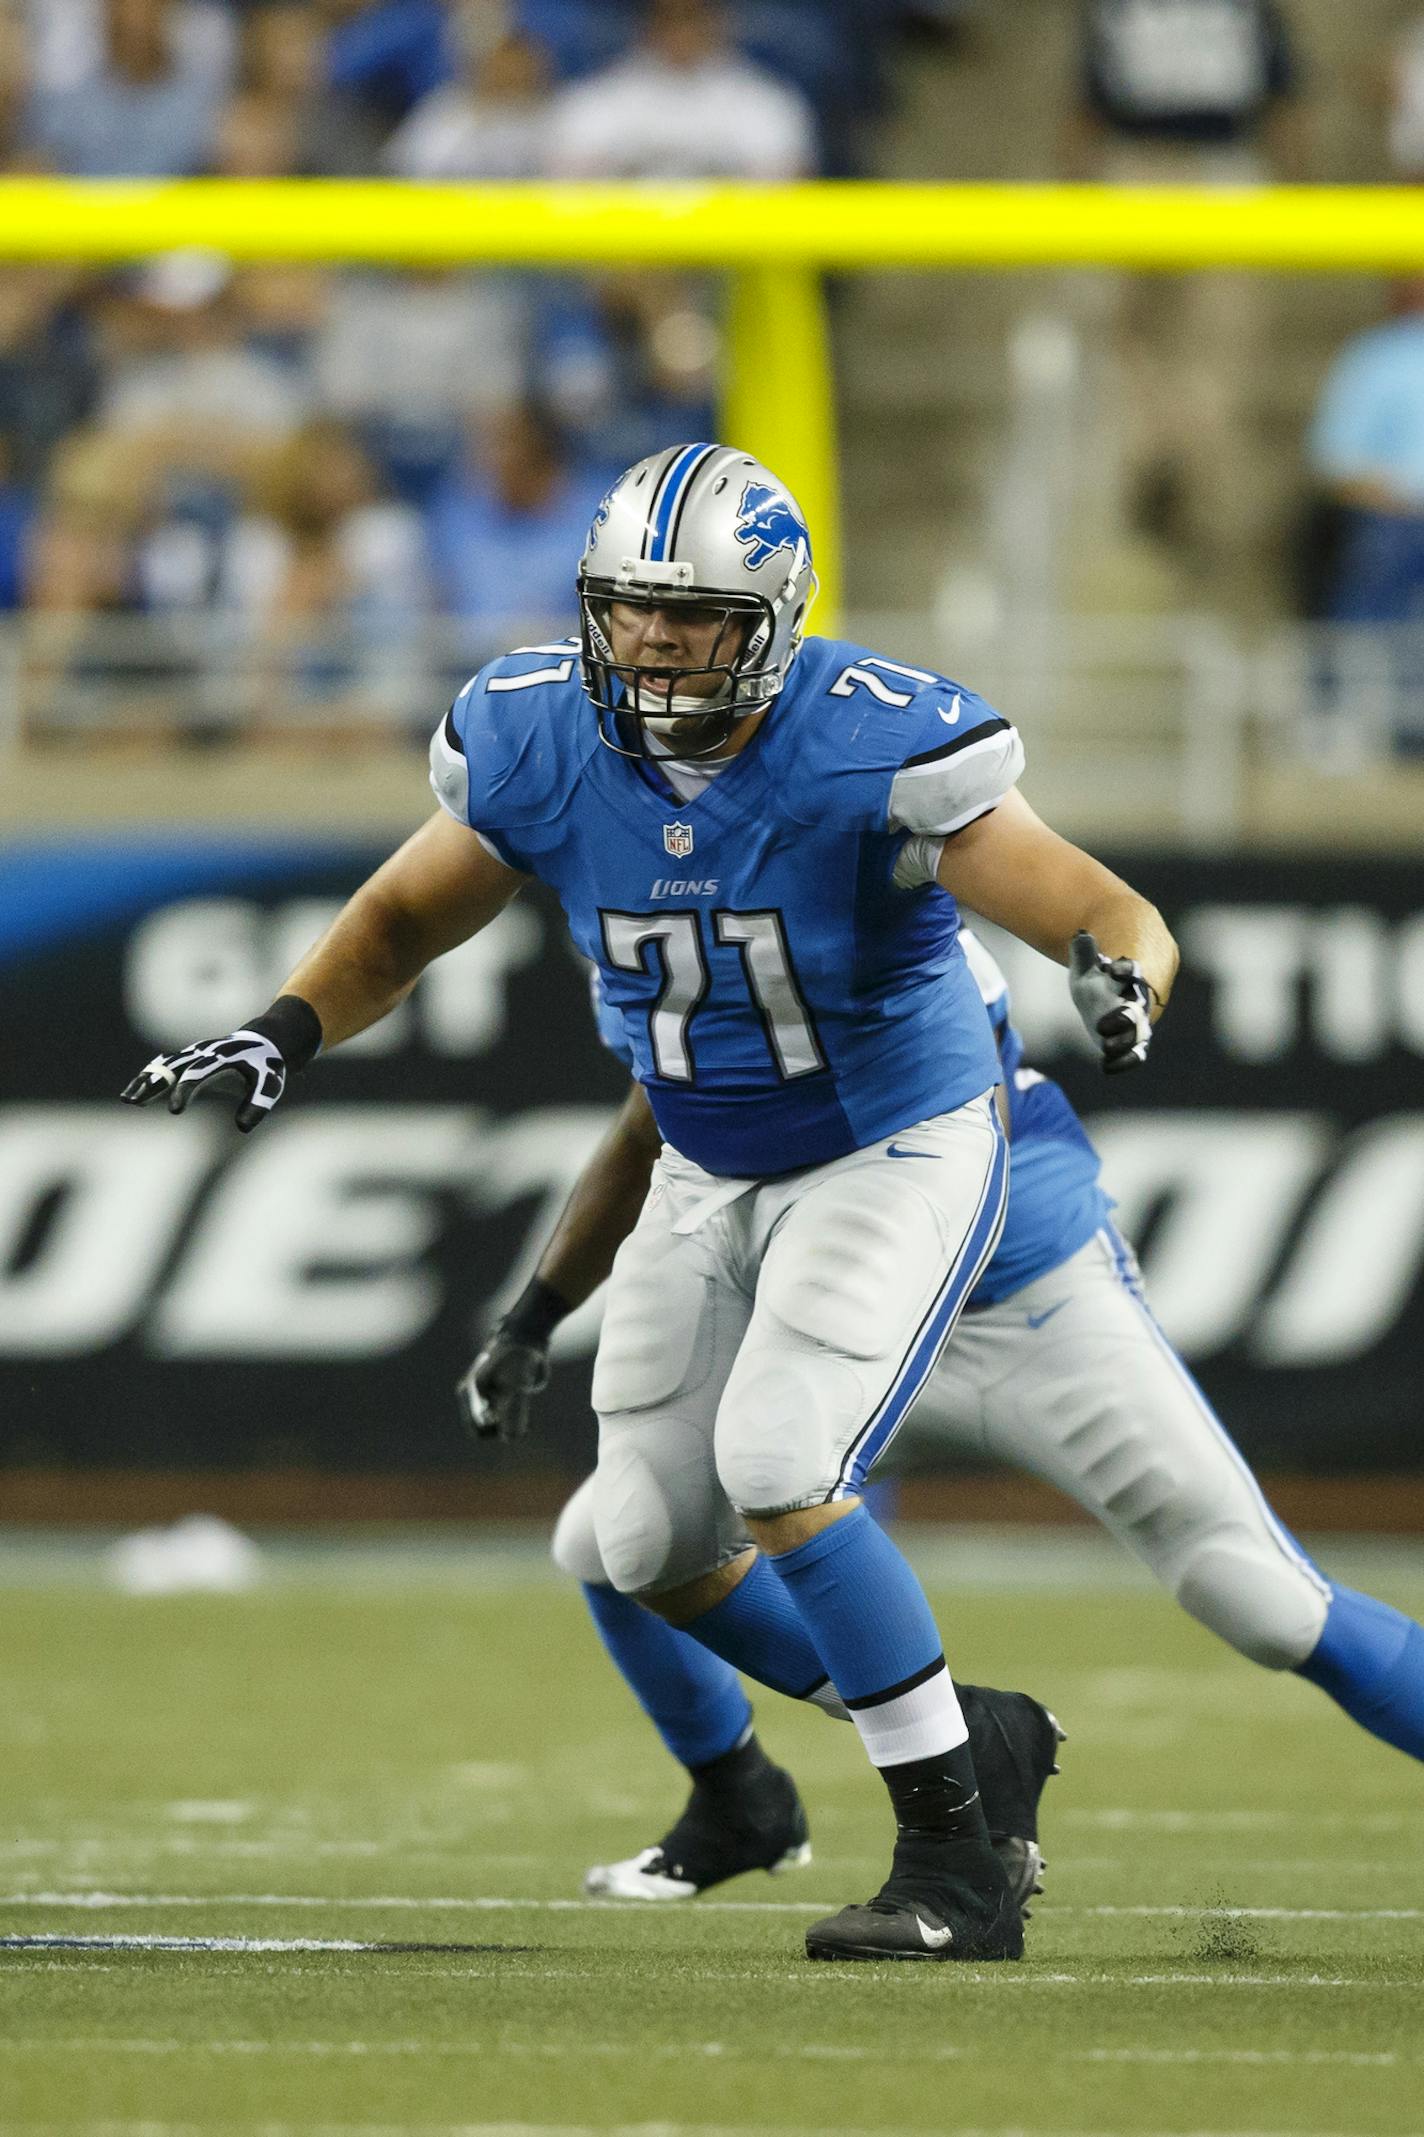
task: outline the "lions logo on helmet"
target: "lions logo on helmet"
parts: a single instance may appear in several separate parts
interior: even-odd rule
[[[620,476],[618,481],[610,486],[594,514],[590,530],[591,536],[606,526],[619,484],[624,478]]]
[[[782,492],[765,483],[750,481],[744,487],[734,534],[735,540],[747,548],[746,569],[756,572],[781,550],[790,550],[794,559],[799,545],[809,546],[808,533]]]

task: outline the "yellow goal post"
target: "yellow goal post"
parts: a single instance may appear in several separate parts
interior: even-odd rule
[[[243,261],[580,269],[638,266],[722,271],[730,282],[720,421],[723,435],[772,464],[796,492],[811,523],[822,587],[821,627],[832,627],[841,602],[835,399],[822,282],[825,271],[1110,267],[1144,272],[1233,267],[1272,272],[1424,272],[1424,189],[1327,187],[1211,189],[825,182],[787,186],[419,185],[390,180],[92,182],[12,177],[0,179],[0,260],[111,263],[184,247],[204,247]]]

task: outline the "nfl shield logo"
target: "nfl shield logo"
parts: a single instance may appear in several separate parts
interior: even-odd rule
[[[692,825],[675,822],[664,827],[663,836],[665,849],[670,856],[676,859],[683,859],[692,852],[694,840]]]

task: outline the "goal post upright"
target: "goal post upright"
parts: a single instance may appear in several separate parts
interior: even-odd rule
[[[821,274],[836,271],[1097,267],[1152,272],[1226,267],[1273,273],[1424,272],[1424,189],[1397,187],[1123,188],[1091,186],[819,182],[773,187],[731,185],[416,185],[394,180],[201,180],[150,182],[0,178],[0,260],[108,263],[186,247],[208,248],[238,260],[403,266],[658,267],[721,271],[730,277],[721,419],[724,435],[776,466],[800,498],[812,526],[823,590],[818,623],[835,628],[840,588],[836,420]]]

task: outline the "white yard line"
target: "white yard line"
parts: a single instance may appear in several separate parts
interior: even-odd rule
[[[376,1911],[518,1912],[523,1911],[572,1912],[646,1910],[662,1911],[679,1903],[622,1901],[572,1898],[526,1898],[484,1895],[452,1896],[374,1895],[370,1896],[254,1893],[234,1894],[163,1894],[96,1891],[60,1892],[0,1893],[0,1908],[10,1906],[69,1908],[90,1911],[243,1907],[310,1909],[354,1909]],[[816,1914],[838,1905],[835,1899],[805,1902],[699,1902],[696,1912],[796,1914]]]
[[[896,2124],[818,2129],[783,2125],[711,2125],[665,2122],[617,2125],[517,2122],[467,2124],[309,2123],[254,2122],[184,2123],[155,2121],[27,2122],[11,2120],[4,2127],[10,2137],[144,2137],[923,2137],[922,2129],[910,2130]],[[1137,2126],[1131,2132],[1106,2130],[1096,2123],[1090,2127],[1030,2126],[995,2127],[945,2124],[941,2125],[936,2137],[1358,2137],[1358,2132],[1290,2129],[1154,2131]]]
[[[971,1963],[955,1969],[959,1987],[985,1985],[1009,1991],[1064,1987],[1152,1988],[1185,1985],[1219,1988],[1365,1988],[1418,1993],[1419,1983],[1412,1978],[1172,1971],[1125,1975],[1105,1971],[1044,1973],[997,1967],[987,1970]],[[76,1953],[127,1951],[181,1955],[311,1954],[416,1958],[423,1947],[351,1940],[42,1935],[0,1940],[0,1962],[7,1953],[22,1961],[30,1952],[72,1951]],[[798,1986],[856,1986],[861,1993],[894,1977],[895,1971],[803,1964],[776,1977]],[[494,1948],[469,1950],[469,1965],[437,1969],[443,1977],[472,1979],[502,1971],[526,1954]],[[678,1967],[677,1980],[721,1983],[766,1981],[766,1971]],[[517,1967],[520,1980],[589,1982],[588,1966],[547,1964]],[[402,1966],[402,1978],[427,1970]],[[460,1946],[444,1948],[447,1957],[459,1956]]]
[[[192,1953],[383,1953],[394,1956],[432,1948],[428,1946],[340,1939],[212,1937],[175,1937],[128,1935],[71,1936],[54,1934],[30,1936],[0,1936],[0,1952],[67,1951],[151,1951]],[[491,1947],[471,1947],[471,1956],[482,1955]],[[444,1947],[449,1952],[457,1951],[459,1947]]]
[[[388,2058],[636,2059],[640,2061],[765,2060],[765,2050],[717,2041],[696,2041],[650,2046],[629,2040],[546,2042],[435,2042],[419,2039],[276,2040],[231,2038],[206,2039],[38,2036],[8,2040],[7,2048],[16,2053],[119,2054],[157,2057],[192,2054],[307,2057],[317,2059]],[[1420,2062],[1424,2056],[1334,2050],[1161,2048],[1143,2046],[1058,2051],[1058,2060],[1103,2064],[1164,2065],[1216,2064],[1273,2067],[1332,2065],[1372,2068]],[[788,2044],[775,2051],[776,2060],[823,2062],[905,2062],[904,2049],[832,2042]],[[927,2045],[910,2059],[917,2064],[963,2060],[968,2051],[950,2044]]]
[[[80,1890],[0,1893],[0,1907],[33,1907],[101,1912],[149,1909],[230,1908],[234,1907],[422,1912],[663,1912],[682,1904],[564,1897],[538,1898],[489,1895],[335,1895],[252,1893],[188,1894]],[[1219,1904],[1173,1905],[1056,1904],[1050,1897],[1044,1904],[1044,1916],[1154,1919],[1243,1918],[1282,1921],[1424,1921],[1424,1908],[1297,1908]],[[689,1916],[711,1913],[785,1915],[815,1915],[839,1904],[834,1897],[811,1901],[700,1901],[688,1905]]]

